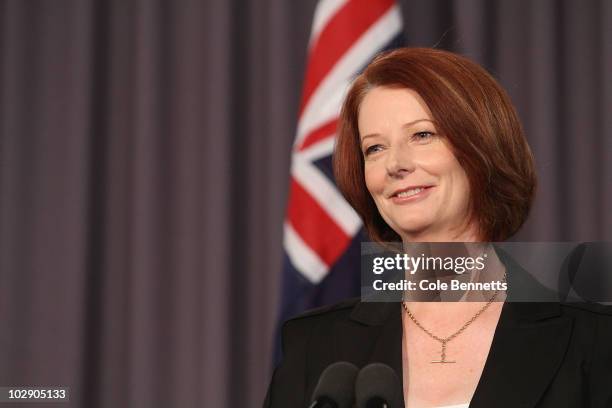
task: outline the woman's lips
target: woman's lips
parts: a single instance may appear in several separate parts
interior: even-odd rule
[[[422,190],[417,193],[402,197],[397,195],[391,196],[391,201],[395,204],[399,204],[397,205],[412,203],[420,201],[426,198],[431,192],[431,190],[436,186],[429,186],[427,187],[422,187]]]

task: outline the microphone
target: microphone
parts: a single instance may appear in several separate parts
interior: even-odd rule
[[[354,393],[355,377],[356,379],[359,369],[354,365],[347,362],[337,362],[328,366],[321,375],[313,393],[312,402],[309,408],[352,408],[355,400]]]
[[[356,380],[356,400],[358,408],[403,408],[402,389],[400,381],[394,370],[385,364],[379,363],[372,363],[362,369],[359,373]]]

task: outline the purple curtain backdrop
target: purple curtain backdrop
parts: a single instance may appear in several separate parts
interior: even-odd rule
[[[291,147],[293,140],[308,37],[315,1],[251,0],[104,1],[84,0],[29,1],[0,0],[0,385],[56,385],[72,387],[71,407],[259,407],[271,374],[272,339],[277,313],[283,222]],[[536,157],[540,182],[538,197],[532,216],[517,240],[612,240],[612,3],[604,0],[496,0],[403,0],[407,45],[436,46],[460,52],[485,65],[506,87],[517,106]]]

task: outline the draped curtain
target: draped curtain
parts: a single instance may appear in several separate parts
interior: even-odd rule
[[[282,250],[282,230],[290,160],[310,26],[316,1],[250,0],[129,0],[0,0],[0,385],[70,386],[72,407],[260,407],[270,377]],[[406,45],[434,46],[460,52],[485,65],[509,92],[518,109],[536,157],[540,183],[536,205],[518,240],[612,240],[612,3],[604,0],[497,0],[403,0]]]

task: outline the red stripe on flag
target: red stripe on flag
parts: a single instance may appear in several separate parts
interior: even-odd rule
[[[329,215],[309,193],[293,178],[291,178],[290,194],[287,217],[294,229],[305,243],[329,266],[333,265],[346,249],[350,243],[351,239],[334,221]]]
[[[367,29],[372,25],[394,5],[395,0],[349,0],[330,20],[320,34],[310,53],[306,74],[300,110],[300,116],[312,95],[323,79],[336,63]]]
[[[337,129],[338,119],[339,118],[335,118],[325,123],[318,128],[314,130],[305,137],[302,144],[299,148],[300,152],[301,151],[314,144],[326,138],[335,134]]]

